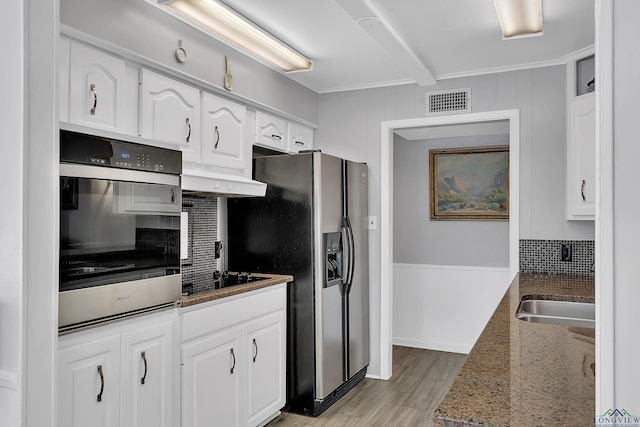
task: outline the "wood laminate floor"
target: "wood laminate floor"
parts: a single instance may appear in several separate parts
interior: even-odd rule
[[[433,415],[465,360],[467,355],[393,346],[393,377],[387,381],[370,379],[366,378],[320,416],[316,418],[287,413],[283,413],[267,425],[268,427],[339,426],[414,426],[429,427],[433,425]]]

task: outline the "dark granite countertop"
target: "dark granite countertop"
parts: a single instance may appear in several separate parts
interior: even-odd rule
[[[268,280],[264,280],[237,285],[187,296],[182,295],[181,302],[182,307],[186,307],[223,298],[248,292],[259,289],[293,281],[293,277],[289,275],[261,274],[256,274],[255,277],[266,277]]]
[[[544,275],[520,273],[514,280],[469,355],[447,394],[434,415],[436,426],[506,426],[519,427],[542,426],[593,426],[595,411],[595,331],[591,329],[525,322],[517,319],[515,313],[521,298],[555,299],[588,302],[594,302],[594,282],[592,276]]]

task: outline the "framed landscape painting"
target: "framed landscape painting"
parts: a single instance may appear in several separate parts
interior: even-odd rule
[[[490,146],[480,147],[429,150],[430,188],[430,218],[434,220],[509,220],[509,146]]]

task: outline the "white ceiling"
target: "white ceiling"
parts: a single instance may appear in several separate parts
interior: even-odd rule
[[[223,0],[228,5],[306,56],[314,60],[313,70],[287,74],[290,78],[319,93],[410,83],[429,84],[442,79],[561,63],[564,56],[595,44],[594,0],[542,0],[544,27],[542,36],[509,40],[503,40],[492,0]],[[371,25],[371,20],[355,21],[363,17],[376,17],[381,21],[380,25]]]

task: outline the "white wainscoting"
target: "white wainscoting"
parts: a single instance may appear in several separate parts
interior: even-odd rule
[[[512,279],[507,268],[402,264],[393,264],[393,344],[398,345],[442,351],[468,354],[504,295]]]

